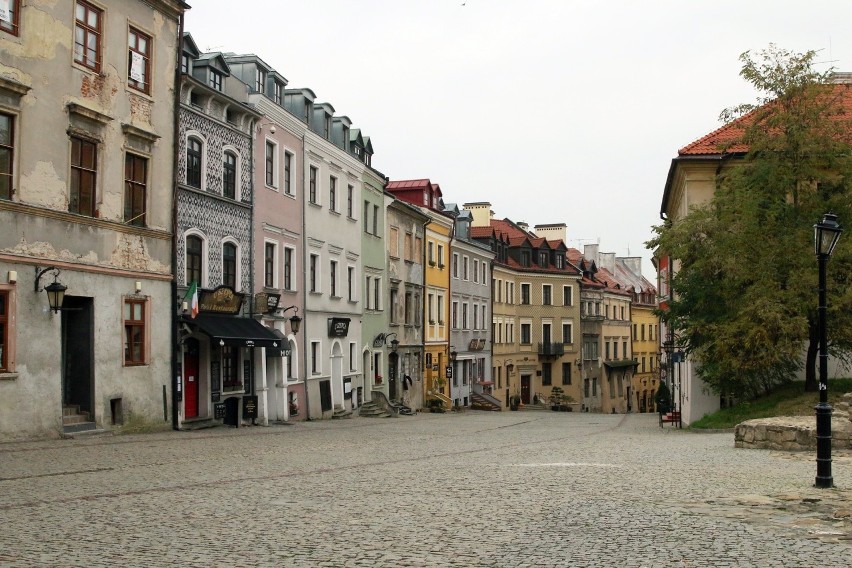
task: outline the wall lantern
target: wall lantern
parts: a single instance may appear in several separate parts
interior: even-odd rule
[[[43,275],[49,271],[53,271],[54,281],[50,284],[42,288],[47,294],[50,309],[55,313],[61,311],[67,286],[63,285],[58,281],[59,269],[53,267],[49,267],[39,270],[38,265],[36,268],[36,276],[34,285],[34,289],[36,293],[40,292],[40,280]]]
[[[449,355],[452,362],[455,362],[457,358],[458,354],[458,352],[454,350],[452,350]]]
[[[392,333],[386,334],[384,338],[384,345],[390,345],[392,352],[397,352],[400,342],[396,339],[397,333],[392,331]],[[387,341],[392,335],[395,338],[389,342]]]
[[[294,305],[284,308],[281,312],[281,316],[289,310],[293,309],[295,313],[292,317],[289,318],[292,334],[298,334],[301,324],[302,318],[298,316],[298,307]]]

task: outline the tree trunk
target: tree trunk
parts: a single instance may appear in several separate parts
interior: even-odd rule
[[[816,370],[819,341],[818,325],[814,322],[809,322],[809,338],[807,347],[805,367],[805,392],[818,392],[818,380],[816,374]]]

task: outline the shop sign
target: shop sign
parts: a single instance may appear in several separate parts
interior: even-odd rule
[[[445,369],[445,375],[447,379],[452,379],[453,377],[453,368],[451,365],[447,365]]]
[[[270,314],[275,312],[278,308],[280,300],[281,294],[261,292],[254,295],[254,312],[262,314]]]
[[[257,418],[258,414],[258,396],[246,396],[242,397],[243,405],[243,413],[242,415],[243,419],[253,419]]]
[[[348,334],[348,330],[350,319],[348,318],[338,318],[334,317],[332,318],[328,318],[328,333],[329,337],[346,337]]]
[[[229,286],[221,286],[213,290],[199,290],[199,311],[207,313],[215,313],[236,315],[241,311],[244,294],[236,292]]]

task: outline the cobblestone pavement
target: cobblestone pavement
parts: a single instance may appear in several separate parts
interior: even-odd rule
[[[852,555],[852,454],[834,454],[835,490],[814,490],[815,456],[733,448],[733,433],[699,434],[659,427],[653,415],[604,415],[542,412],[471,412],[386,419],[359,418],[278,426],[0,444],[0,566],[329,566],[628,566],[632,567],[729,566],[849,566]]]

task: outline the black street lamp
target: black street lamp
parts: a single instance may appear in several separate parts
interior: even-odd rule
[[[837,216],[831,213],[826,213],[820,222],[814,225],[815,251],[818,258],[819,274],[819,297],[818,314],[819,348],[819,402],[816,407],[817,473],[815,480],[815,488],[833,488],[833,481],[831,467],[831,420],[832,408],[828,402],[827,365],[828,356],[827,349],[826,316],[826,264],[839,239],[842,230],[837,222]]]

